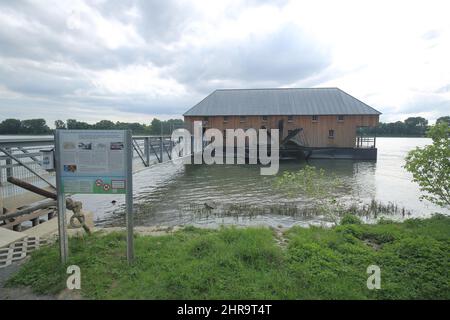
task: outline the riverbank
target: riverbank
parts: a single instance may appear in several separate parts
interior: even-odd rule
[[[295,227],[285,230],[265,228],[237,228],[201,229],[190,227],[165,235],[138,235],[135,242],[136,260],[132,267],[127,266],[125,254],[125,234],[120,232],[108,233],[70,239],[70,253],[69,265],[78,265],[81,270],[81,297],[89,299],[450,299],[448,254],[450,247],[450,217],[438,215],[428,219],[411,219],[401,223],[383,221],[374,225],[359,224],[346,218],[347,223],[330,229],[315,227],[307,228]],[[29,287],[36,293],[55,296],[64,290],[67,276],[65,267],[59,265],[57,245],[37,250],[20,270],[7,281],[7,287]],[[368,276],[366,270],[369,265],[378,265],[381,269],[381,290],[369,290],[366,285]]]

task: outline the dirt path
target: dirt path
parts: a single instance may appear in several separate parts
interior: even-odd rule
[[[15,262],[8,266],[0,269],[0,301],[3,300],[78,300],[83,299],[81,295],[79,290],[70,290],[66,289],[62,291],[56,295],[42,295],[34,293],[29,287],[24,287],[6,288],[5,284],[9,278],[13,276],[30,257],[26,257],[26,258]]]
[[[5,288],[4,286],[7,280],[15,273],[19,270],[21,266],[27,259],[23,259],[8,266],[0,269],[0,300],[52,300],[57,298],[55,296],[45,295],[38,295],[33,293],[31,289],[26,287],[18,288]]]
[[[284,233],[287,229],[285,228],[279,227],[277,228],[273,228],[276,244],[281,247],[281,249],[285,250],[286,249],[288,244],[288,240],[285,236]]]
[[[83,299],[78,291],[74,291],[66,289],[62,291],[57,295],[40,295],[35,293],[28,287],[6,288],[4,286],[7,280],[15,273],[19,270],[21,266],[27,259],[27,258],[17,262],[16,262],[5,268],[0,268],[0,300],[78,300]]]

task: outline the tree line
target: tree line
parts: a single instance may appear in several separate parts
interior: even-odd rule
[[[391,123],[380,122],[377,127],[369,128],[363,128],[359,131],[365,135],[389,136],[422,137],[426,136],[426,133],[430,127],[428,123],[428,120],[422,117],[409,117],[403,121],[389,122]],[[450,116],[444,116],[437,119],[436,123],[448,123],[450,126]]]
[[[73,119],[68,119],[67,121],[55,120],[55,128],[62,129],[101,129],[105,130],[120,129],[131,129],[134,135],[149,135],[170,134],[175,129],[183,127],[183,120],[179,119],[161,120],[154,118],[150,124],[119,122],[113,122],[109,120],[102,120],[94,124],[91,124]],[[388,123],[380,122],[376,128],[364,128],[360,129],[360,133],[364,135],[391,136],[408,136],[421,137],[425,135],[429,127],[428,120],[422,117],[410,117],[406,119],[407,120]],[[10,119],[5,119],[0,124],[0,134],[8,134],[39,135],[52,134],[53,130],[49,128],[44,119],[30,119],[26,120]],[[437,123],[448,123],[450,126],[450,116],[445,116],[437,119]]]
[[[61,120],[56,120],[54,124],[56,129],[76,129],[111,130],[117,129],[118,130],[130,129],[136,135],[151,135],[170,134],[175,129],[183,127],[183,120],[179,119],[160,120],[155,117],[150,124],[119,122],[113,122],[109,120],[102,120],[94,124],[91,124],[73,119],[69,119],[65,122]],[[54,130],[49,127],[44,119],[30,119],[26,120],[10,119],[5,119],[0,124],[0,134],[7,134],[12,135],[16,134],[31,135],[39,135],[52,134]]]

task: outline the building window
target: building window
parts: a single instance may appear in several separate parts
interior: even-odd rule
[[[317,115],[313,115],[312,118],[313,123],[314,122],[318,122],[319,118],[319,116]]]
[[[203,125],[208,125],[208,117],[206,116],[204,117],[203,118]]]
[[[246,116],[240,116],[240,120],[241,124],[242,122],[246,122]]]
[[[291,115],[289,116],[288,117],[288,122],[293,122],[293,118],[295,118]]]
[[[339,115],[338,114],[337,119],[339,122],[343,122],[344,120],[344,115]]]
[[[224,116],[223,118],[223,122],[226,123],[228,122],[228,116]]]
[[[329,133],[328,137],[330,138],[334,138],[334,131],[332,128],[330,131],[329,129]]]
[[[262,120],[263,122],[267,122],[268,118],[268,116],[262,116]]]

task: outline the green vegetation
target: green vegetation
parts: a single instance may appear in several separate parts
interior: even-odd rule
[[[342,225],[355,224],[360,224],[362,223],[360,218],[352,214],[345,214],[342,218],[340,222]]]
[[[421,197],[441,206],[450,206],[450,125],[445,122],[441,122],[431,127],[427,134],[433,140],[432,144],[421,148],[417,147],[413,150],[409,152],[406,158],[406,163],[405,168],[413,174],[413,181],[417,182],[424,193]]]
[[[98,129],[107,130],[120,129],[118,130],[128,129],[132,130],[133,134],[148,135],[152,135],[169,134],[175,129],[183,127],[183,120],[179,119],[171,119],[164,121],[154,118],[150,125],[136,123],[114,122],[107,120],[102,120],[94,124],[90,124],[73,119],[69,119],[65,122],[61,120],[56,120],[54,124],[56,129]],[[52,134],[53,130],[48,127],[44,119],[32,119],[28,120],[6,119],[0,122],[0,134],[12,134],[37,135]]]
[[[306,166],[296,171],[285,171],[275,179],[275,187],[281,191],[285,192],[288,196],[292,197],[301,194],[307,195],[311,197],[315,197],[332,196],[336,188],[342,185],[342,184],[336,177],[327,175],[324,169],[318,169],[314,166],[306,165]]]
[[[327,175],[323,169],[318,169],[313,166],[306,165],[305,167],[294,172],[286,171],[275,179],[274,185],[279,191],[284,192],[287,196],[292,197],[300,195],[305,195],[312,199],[311,200],[317,213],[324,215],[331,221],[337,224],[339,220],[339,214],[344,210],[344,206],[338,200],[336,196],[336,190],[342,187],[342,182],[335,175]]]
[[[125,261],[125,234],[95,235],[70,239],[70,257],[68,265],[77,264],[81,269],[81,292],[83,297],[97,299],[336,299],[450,299],[449,257],[450,247],[450,217],[437,215],[423,220],[413,219],[398,224],[386,219],[375,225],[360,224],[356,218],[345,217],[346,223],[329,229],[317,227],[306,228],[294,227],[281,234],[268,228],[223,228],[216,230],[208,230],[189,227],[170,235],[160,236],[136,236],[136,262],[130,268]],[[64,289],[67,274],[59,262],[57,244],[36,251],[22,269],[8,281],[8,286],[29,286],[39,293],[56,293]],[[367,290],[367,267],[374,264],[381,268],[381,290]]]
[[[436,124],[445,123],[447,123],[450,127],[450,116],[445,116],[438,118],[436,122]]]
[[[131,129],[134,134],[145,134],[156,135],[160,134],[162,129],[163,134],[170,134],[173,130],[183,126],[183,120],[179,119],[172,119],[164,121],[154,118],[150,125],[138,123],[113,122],[109,120],[102,120],[94,124],[91,124],[73,119],[69,119],[65,122],[61,120],[55,120],[55,128],[62,129],[66,128],[71,129]],[[391,123],[386,123],[380,122],[377,128],[360,128],[360,134],[367,135],[388,136],[407,136],[420,137],[425,136],[426,130],[429,128],[427,120],[421,117],[410,117],[403,121],[399,121]],[[6,119],[0,122],[0,134],[51,134],[52,130],[47,125],[45,119],[32,119],[28,120]],[[450,116],[445,116],[437,119],[436,123],[448,123],[450,126]]]
[[[390,137],[388,136],[401,137],[424,137],[428,128],[429,128],[428,122],[429,121],[422,117],[409,117],[403,121],[399,121],[388,123],[380,122],[376,128],[360,128],[360,134],[365,135],[372,135],[383,136]],[[444,116],[437,119],[436,123],[448,123],[450,126],[450,116]]]
[[[40,135],[47,134],[51,133],[51,129],[46,125],[46,121],[43,119],[31,119],[22,121],[17,119],[6,119],[0,123],[0,134],[33,134]]]

